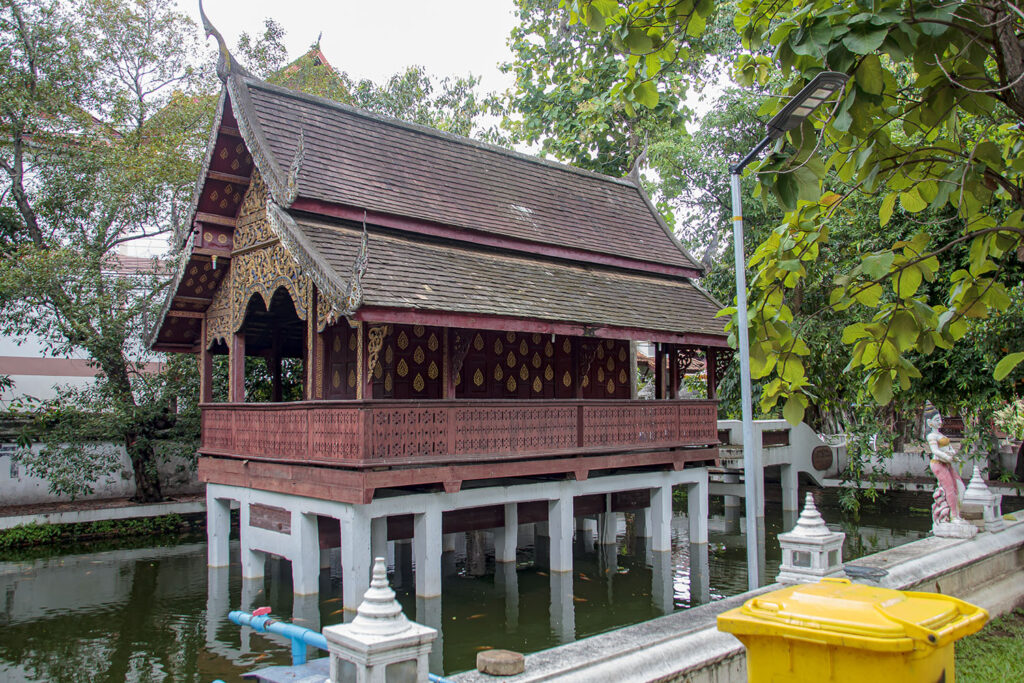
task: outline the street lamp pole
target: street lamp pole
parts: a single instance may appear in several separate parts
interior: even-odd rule
[[[797,127],[817,108],[845,85],[848,75],[836,72],[821,72],[806,86],[768,123],[766,136],[737,163],[730,167],[733,222],[737,311],[737,336],[740,358],[744,484],[748,570],[748,590],[756,590],[760,585],[759,568],[758,517],[763,517],[763,509],[758,498],[757,479],[763,476],[760,457],[755,458],[749,344],[749,325],[746,291],[744,240],[740,183],[743,170],[751,162],[756,159],[767,146],[786,132]]]

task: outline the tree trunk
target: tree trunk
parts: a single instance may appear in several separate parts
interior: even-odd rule
[[[126,448],[131,462],[136,485],[136,494],[133,499],[139,502],[161,502],[163,498],[156,466],[156,456],[151,441],[145,438],[138,438],[130,434],[126,439]]]

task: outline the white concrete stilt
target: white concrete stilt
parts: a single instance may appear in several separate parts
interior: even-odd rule
[[[690,543],[697,543],[708,544],[708,506],[709,484],[706,470],[699,470],[702,475],[695,482],[688,485],[688,492],[687,496],[688,504],[689,537]]]
[[[552,571],[549,578],[550,590],[550,628],[561,644],[571,642],[575,639],[575,624],[573,580],[573,574],[569,572],[560,572]]]
[[[548,501],[548,527],[550,539],[550,560],[549,569],[553,572],[571,572],[573,567],[572,549],[573,531],[573,498],[571,493],[563,493],[560,498]]]
[[[783,465],[780,467],[781,473],[782,501],[782,509],[785,511],[799,511],[799,501],[798,486],[799,482],[798,471],[796,467],[792,465]]]
[[[634,523],[633,527],[635,537],[640,538],[649,539],[652,533],[651,512],[651,507],[645,507],[634,511]]]
[[[416,623],[435,629],[437,634],[432,644],[428,657],[429,669],[436,671],[443,671],[444,667],[443,654],[444,650],[442,624],[442,601],[440,597],[425,598],[416,597]]]
[[[497,564],[495,571],[495,585],[504,592],[505,614],[505,631],[513,634],[519,628],[519,600],[518,577],[515,564],[510,562]]]
[[[518,542],[518,505],[514,503],[506,503],[504,507],[504,526],[495,529],[494,535],[495,562],[500,563],[512,563],[516,562]]]
[[[370,584],[371,562],[371,552],[370,525],[365,516],[357,512],[358,508],[353,506],[348,514],[340,520],[342,579],[342,598],[347,620],[356,610]]]
[[[612,512],[606,512],[598,515],[598,526],[597,543],[601,545],[615,545],[617,541],[618,517],[618,513]]]
[[[651,521],[651,547],[654,552],[671,551],[672,488],[671,484],[664,484],[656,488],[651,489],[650,505]]]
[[[691,606],[710,602],[709,550],[707,543],[700,544],[690,544],[689,553],[690,588],[690,602]]]
[[[457,538],[458,534],[454,533],[448,533],[442,535],[442,551],[445,553],[454,553],[456,550]]]
[[[243,579],[262,579],[265,574],[265,554],[253,547],[253,541],[254,531],[250,524],[250,509],[248,500],[242,500],[240,507],[240,551]]]
[[[441,595],[441,557],[442,515],[439,507],[430,507],[422,513],[414,515],[414,530],[413,549],[415,561],[416,596],[424,598],[433,598]]]
[[[371,534],[371,556],[375,558],[378,557],[388,558],[387,519],[387,517],[375,517],[370,520]]]
[[[230,602],[229,567],[208,567],[208,574],[206,610],[205,620],[206,626],[206,642],[208,651],[217,644],[217,632],[231,609]]]
[[[230,500],[213,496],[211,491],[207,489],[207,535],[208,543],[207,550],[209,567],[225,567],[230,565],[229,539],[230,535]]]
[[[317,514],[307,514],[296,511],[292,513],[293,524],[292,533],[295,539],[295,550],[291,559],[291,564],[293,592],[298,595],[311,595],[319,593],[320,556]]]
[[[671,562],[671,553],[666,551],[652,553],[652,591],[651,595],[654,608],[662,614],[668,614],[672,612],[674,607],[674,589],[673,574]]]

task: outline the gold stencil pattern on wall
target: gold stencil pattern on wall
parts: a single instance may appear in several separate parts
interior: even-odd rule
[[[393,349],[389,344],[385,351],[385,363],[390,366],[393,362]]]
[[[504,348],[502,343],[500,339],[496,337],[494,345],[494,354],[499,357],[503,352]]]
[[[397,340],[397,345],[400,350],[405,350],[409,344],[409,340],[407,335],[403,329],[400,334]]]
[[[534,344],[539,344],[541,341],[541,335],[538,333],[533,333],[532,337],[531,337],[533,345]]]
[[[506,387],[509,392],[515,392],[517,388],[517,384],[516,380],[514,376],[510,375],[506,383]]]
[[[618,377],[619,384],[625,384],[627,381],[627,375],[625,369],[620,369]]]
[[[391,392],[393,388],[393,379],[390,373],[385,376],[384,387],[386,392]]]
[[[483,350],[484,346],[484,341],[482,335],[478,333],[475,337],[473,341],[473,347],[478,351]]]
[[[531,364],[535,369],[539,369],[542,363],[541,359],[540,354],[535,352],[531,360]]]
[[[506,333],[506,339],[508,343],[512,343],[514,342],[516,338],[516,334],[510,331]]]
[[[350,332],[349,340],[348,345],[350,351],[355,351],[357,344],[357,336],[354,332]]]
[[[520,366],[520,378],[524,381],[528,380],[529,372],[527,366],[524,364]]]
[[[434,380],[438,377],[439,373],[438,367],[435,361],[432,361],[428,368],[428,375],[429,379]]]
[[[500,363],[495,365],[494,373],[494,377],[495,381],[500,381],[504,378],[504,374]]]
[[[544,373],[544,377],[546,381],[552,381],[554,373],[552,366],[548,364],[545,369]]]
[[[563,385],[567,388],[571,386],[572,380],[571,373],[567,370],[564,374],[562,380]]]
[[[458,372],[455,379],[456,385],[460,384],[461,382],[461,372]]]
[[[413,328],[413,332],[415,337],[419,338],[423,336],[425,332],[425,329],[423,325],[415,325]]]
[[[627,358],[627,354],[625,348],[620,347],[618,355],[618,358],[620,362],[625,362]]]
[[[417,346],[414,352],[413,357],[414,362],[418,365],[423,363],[425,359],[425,353],[421,346]]]
[[[332,377],[332,388],[336,388],[340,387],[341,379],[339,371],[335,370]]]
[[[431,333],[431,334],[428,340],[428,349],[432,352],[437,351],[439,346],[439,342],[437,337],[435,333]]]
[[[584,376],[582,381],[581,384],[582,388],[587,388],[589,385],[589,376]]]
[[[610,340],[605,340],[605,347],[610,350],[614,347],[614,341],[609,339]]]
[[[354,388],[356,384],[356,377],[354,369],[350,369],[348,375],[347,381],[349,388]]]
[[[376,363],[374,367],[373,374],[374,378],[379,380],[382,376],[382,367],[380,363]]]
[[[422,392],[424,388],[425,384],[424,380],[421,374],[417,373],[413,381],[413,389],[418,392]]]
[[[529,347],[525,339],[521,339],[519,347],[519,353],[524,356],[528,353]]]
[[[609,356],[607,360],[607,362],[606,366],[609,372],[613,371],[615,366],[613,358]]]
[[[484,377],[482,371],[478,368],[474,374],[473,379],[474,385],[478,387],[482,385],[484,381]]]
[[[605,356],[604,350],[603,346],[599,345],[596,350],[596,356],[599,360],[603,360]]]
[[[541,380],[539,376],[535,376],[533,381],[532,388],[535,393],[541,393],[543,386]]]
[[[606,388],[607,393],[612,394],[615,390],[615,386],[614,381],[610,378],[609,378],[607,383]]]
[[[571,340],[567,337],[563,341],[562,348],[564,353],[567,354],[571,353],[572,348],[571,344]]]
[[[506,359],[506,363],[510,369],[515,367],[517,361],[514,352],[510,350],[508,354]]]
[[[341,342],[340,337],[336,335],[334,338],[332,348],[334,353],[339,353],[341,350]]]
[[[605,376],[604,369],[602,368],[598,368],[597,377],[597,381],[600,382],[604,382]]]
[[[409,369],[406,361],[404,358],[399,361],[397,368],[397,372],[400,377],[405,377],[408,373]]]
[[[549,358],[553,356],[553,345],[549,340],[545,345],[544,352],[545,356]]]

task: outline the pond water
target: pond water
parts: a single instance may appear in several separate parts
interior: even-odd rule
[[[0,558],[0,679],[6,683],[84,681],[208,682],[218,678],[237,682],[242,673],[262,666],[291,663],[286,641],[240,629],[227,619],[228,610],[270,605],[275,616],[316,628],[342,621],[340,571],[333,560],[321,572],[319,597],[293,599],[289,563],[269,559],[264,580],[242,581],[238,564],[219,570],[206,569],[206,543],[194,537],[57,549]],[[415,599],[410,545],[394,544],[390,578],[408,617],[442,629],[441,642],[431,657],[431,671],[449,673],[474,667],[476,651],[494,646],[528,653],[742,592],[746,589],[745,546],[738,509],[725,509],[713,498],[707,557],[690,549],[685,514],[676,513],[672,553],[651,553],[627,532],[622,518],[617,546],[595,546],[590,531],[577,531],[574,572],[549,575],[535,558],[544,552],[524,541],[515,570],[501,564],[497,573],[487,533],[459,534],[455,552],[444,553],[443,598],[427,601]],[[824,492],[819,510],[832,527],[848,533],[843,557],[850,559],[920,538],[929,531],[928,501],[863,511],[857,521],[845,517]],[[769,505],[766,520],[766,578],[776,576],[781,555],[774,536],[794,524]]]

